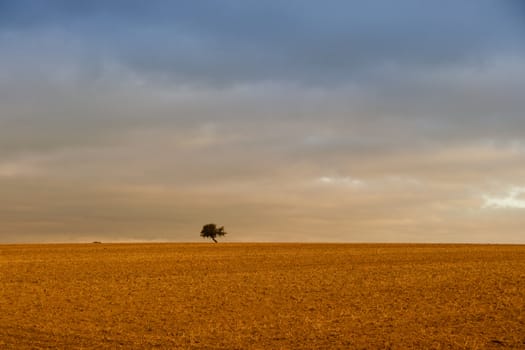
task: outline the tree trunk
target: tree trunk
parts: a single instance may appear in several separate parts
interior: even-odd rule
[[[213,237],[211,237],[214,242],[217,243],[217,240]]]

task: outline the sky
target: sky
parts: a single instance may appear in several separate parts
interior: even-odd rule
[[[201,241],[199,234],[203,225],[212,222],[226,227],[226,242],[277,241],[312,242],[444,242],[525,243],[525,6],[520,0],[322,0],[232,0],[172,1],[106,0],[78,1],[0,0],[0,243],[55,242]]]

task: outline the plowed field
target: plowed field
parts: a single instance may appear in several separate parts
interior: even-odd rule
[[[0,245],[0,349],[342,349],[525,349],[525,246],[469,245],[361,245],[339,244],[89,244],[67,245]]]

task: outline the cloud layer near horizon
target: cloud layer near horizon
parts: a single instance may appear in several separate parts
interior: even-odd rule
[[[310,241],[524,242],[522,206],[486,205],[525,185],[525,125],[523,92],[525,88],[524,11],[517,1],[412,1],[351,3],[344,1],[213,1],[191,2],[91,1],[81,5],[65,1],[26,1],[0,2],[0,192],[0,242],[114,240],[196,240],[201,225],[214,220],[232,232],[229,240]]]

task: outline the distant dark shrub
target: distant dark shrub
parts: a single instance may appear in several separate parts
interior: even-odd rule
[[[228,233],[224,231],[224,227],[223,226],[219,227],[212,223],[203,226],[200,235],[205,238],[211,238],[216,244],[217,242],[216,237],[219,236],[223,236],[227,234]]]

